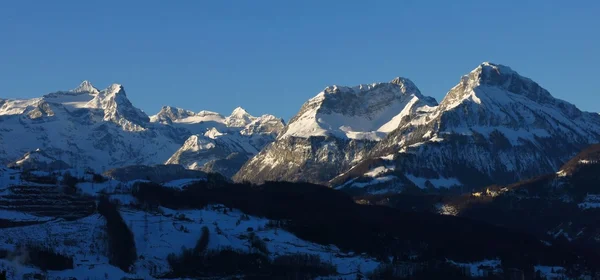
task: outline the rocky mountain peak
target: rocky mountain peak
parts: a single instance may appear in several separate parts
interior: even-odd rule
[[[116,95],[118,94],[127,96],[126,95],[125,90],[123,86],[120,84],[114,83],[112,84],[104,90],[102,91],[106,94],[104,95]]]
[[[326,88],[321,92],[303,104],[298,113],[290,121],[281,137],[286,137],[290,136],[306,138],[313,136],[333,136],[338,138],[380,140],[387,133],[397,128],[402,119],[423,106],[436,106],[437,102],[432,98],[422,96],[420,92],[413,82],[406,78],[398,77],[387,83],[381,83],[363,84],[351,87],[333,85]]]
[[[205,132],[204,136],[210,138],[210,139],[214,139],[219,137],[223,135],[217,128],[213,127],[211,128]]]
[[[247,125],[256,119],[256,118],[251,115],[244,109],[240,107],[236,107],[233,111],[230,116],[226,118],[226,125],[229,127],[243,127]]]
[[[400,93],[405,94],[410,94],[421,95],[421,93],[415,84],[410,80],[406,78],[401,77],[397,77],[388,83],[395,85],[398,85],[400,88]]]
[[[232,112],[230,116],[231,117],[243,117],[251,115],[243,108],[241,107],[236,107]]]
[[[123,129],[136,131],[143,130],[146,125],[149,121],[149,117],[142,111],[134,106],[127,97],[123,86],[119,84],[113,84],[103,90],[90,101],[90,107],[101,108],[104,110],[104,121],[111,121],[120,125]]]
[[[199,112],[195,115],[197,115],[202,117],[207,116],[217,116],[223,118],[225,118],[222,115],[216,112],[205,110],[203,110]]]
[[[521,75],[509,67],[500,64],[496,64],[489,62],[484,62],[478,66],[468,74],[463,76],[458,84],[450,90],[442,102],[443,104],[454,103],[467,99],[477,100],[482,96],[486,99],[490,99],[500,100],[505,99],[507,94],[512,94],[521,96],[529,99],[534,102],[542,104],[552,104],[556,103],[556,99],[546,90],[537,83],[530,79]]]
[[[88,80],[84,80],[78,87],[72,90],[72,92],[79,93],[83,93],[98,94],[99,92],[99,90],[92,85]]]
[[[153,122],[157,121],[162,122],[172,123],[173,121],[196,115],[195,114],[195,113],[191,111],[180,108],[169,106],[163,106],[159,112],[155,115],[151,117],[151,121]]]
[[[247,125],[245,127],[241,132],[242,135],[262,134],[263,133],[278,135],[283,129],[285,125],[283,120],[272,115],[266,114],[257,118]]]

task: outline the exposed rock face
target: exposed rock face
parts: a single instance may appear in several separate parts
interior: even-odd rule
[[[406,78],[397,78],[390,82],[350,87],[330,86],[304,104],[297,115],[291,119],[275,142],[269,145],[253,158],[246,163],[233,179],[241,181],[249,181],[258,183],[268,180],[304,181],[316,183],[325,183],[339,174],[347,170],[366,156],[377,141],[396,128],[403,118],[424,108],[437,105],[434,99],[422,96],[414,84]]]
[[[272,142],[284,126],[282,121],[270,115],[266,115],[259,117],[253,117],[246,113],[241,108],[237,108],[232,114],[232,116],[224,119],[225,126],[219,130],[213,127],[202,134],[194,134],[187,139],[181,148],[176,151],[166,162],[166,164],[180,164],[189,169],[200,170],[208,172],[217,172],[229,178],[235,174],[248,159],[258,153],[263,147]]]
[[[266,181],[295,181],[319,183],[326,182],[336,175],[350,168],[354,162],[366,156],[369,150],[375,143],[375,141],[339,139],[334,137],[317,136],[307,138],[293,137],[287,137],[279,139],[268,146],[256,156],[248,161],[236,176],[234,176],[234,180],[260,183]]]
[[[397,129],[376,145],[365,162],[359,164],[352,170],[331,181],[330,184],[342,188],[360,187],[367,192],[384,192],[387,185],[392,192],[411,185],[424,189],[428,186],[438,187],[465,186],[469,188],[481,187],[493,183],[509,183],[554,171],[582,148],[600,141],[600,119],[598,114],[582,112],[571,104],[554,98],[536,83],[505,66],[488,63],[483,63],[467,75],[463,76],[459,84],[450,90],[438,107],[430,108],[423,114],[414,114],[402,121]],[[375,174],[375,170],[384,168],[388,171]],[[372,164],[373,159],[381,159],[377,165]]]
[[[149,117],[129,101],[122,85],[114,84],[103,90],[98,90],[87,81],[71,91],[61,91],[47,94],[42,97],[24,100],[0,100],[0,164],[8,164],[23,161],[20,165],[26,168],[44,169],[83,168],[89,167],[99,172],[112,168],[142,164],[147,165],[167,163],[179,163],[190,166],[197,162],[219,160],[221,169],[225,170],[224,163],[232,153],[239,153],[247,158],[255,154],[274,139],[284,126],[282,121],[270,115],[254,117],[241,108],[236,108],[231,116],[225,117],[217,113],[206,111],[195,113],[188,110],[166,106],[156,115]],[[217,143],[219,147],[230,144],[230,151],[226,152],[222,150],[211,153],[201,153],[195,155],[203,158],[193,158],[189,155],[186,160],[170,160],[174,155],[192,135]],[[237,170],[241,165],[239,156],[232,163],[233,170]],[[43,156],[39,157],[40,153],[32,154],[25,160],[23,155],[33,151],[43,151]],[[208,133],[213,136],[204,136]]]
[[[73,168],[90,168],[100,171],[113,167],[136,164],[150,164],[163,162],[183,143],[169,135],[171,128],[157,126],[150,122],[148,116],[129,102],[122,85],[114,84],[103,90],[96,89],[89,82],[85,81],[72,91],[50,93],[42,97],[24,100],[4,100],[0,108],[0,157],[4,163],[16,162],[26,153],[40,149],[49,157],[66,163]]]

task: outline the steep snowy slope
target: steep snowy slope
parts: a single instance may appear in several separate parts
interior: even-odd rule
[[[260,117],[253,117],[243,109],[238,107],[234,110],[230,116],[225,118],[220,116],[204,112],[172,121],[170,125],[175,125],[180,129],[187,130],[191,132],[200,132],[204,128],[204,132],[191,135],[180,148],[167,160],[165,164],[180,164],[190,169],[201,170],[208,172],[217,172],[227,177],[232,177],[248,159],[259,152],[264,146],[272,142],[284,126],[283,121],[271,115],[264,115]],[[212,126],[207,129],[207,125]]]
[[[149,120],[147,115],[132,105],[129,101],[122,86],[114,84],[104,90],[99,91],[86,81],[72,91],[51,93],[39,98],[24,100],[3,100],[0,105],[0,157],[4,163],[16,161],[26,153],[40,149],[50,156],[74,166],[88,166],[98,170],[115,166],[135,164],[148,164],[166,160],[180,145],[176,140],[159,131]]]
[[[430,109],[429,113],[411,116],[400,123],[399,128],[392,132],[371,151],[370,157],[350,171],[333,180],[331,184],[340,188],[360,187],[369,192],[397,191],[409,186],[422,188],[437,187],[466,186],[470,188],[480,187],[493,183],[508,183],[555,171],[567,160],[585,146],[600,141],[600,115],[593,113],[582,112],[567,102],[553,98],[550,93],[531,80],[520,75],[508,67],[484,62],[467,75],[463,76],[459,84],[450,90],[439,106]],[[386,167],[388,171],[373,175],[373,169]]]
[[[352,87],[332,86],[326,88],[316,96],[307,101],[285,129],[283,134],[278,138],[293,137],[308,138],[312,136],[332,136],[337,138],[379,140],[389,132],[397,128],[402,119],[425,105],[432,106],[437,105],[433,98],[422,96],[419,90],[410,80],[399,77],[388,83],[377,83]]]
[[[66,162],[57,159],[49,155],[40,149],[37,149],[34,151],[26,153],[23,157],[14,162],[8,164],[8,167],[17,167],[22,170],[38,170],[42,171],[61,170],[71,168]]]
[[[243,153],[245,160],[272,141],[283,127],[283,122],[271,115],[253,117],[241,108],[236,108],[230,116],[226,117],[214,112],[202,111],[198,113],[166,106],[156,115],[149,117],[131,104],[122,85],[114,84],[103,90],[96,89],[86,80],[78,87],[70,91],[63,91],[51,93],[39,98],[23,100],[8,100],[0,99],[0,163],[29,167],[47,169],[53,167],[46,164],[49,158],[54,162],[63,163],[73,167],[88,166],[100,172],[112,168],[141,164],[157,164],[166,162],[178,151],[189,137],[196,134],[202,137],[211,131],[229,136],[213,140],[217,143],[226,143],[231,135],[240,148],[228,153],[197,154],[195,158],[188,157],[188,161],[204,161],[218,160],[224,171],[230,164],[234,171],[228,171],[230,177],[241,165],[239,157],[228,163],[232,152]],[[38,157],[39,153],[31,155],[38,150],[43,152],[44,157]],[[175,160],[175,162],[189,166],[188,162]]]
[[[270,144],[256,156],[247,162],[233,179],[257,182],[273,180],[306,181],[320,183],[326,182],[338,174],[346,170],[359,160],[366,156],[371,147],[389,132],[397,128],[403,119],[412,114],[421,114],[437,104],[433,98],[423,96],[410,80],[403,78],[397,78],[388,83],[378,83],[348,87],[330,86],[302,106],[298,114],[292,118],[274,143]]]

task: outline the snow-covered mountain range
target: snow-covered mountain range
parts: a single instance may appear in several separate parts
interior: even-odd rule
[[[330,87],[306,103],[275,141],[246,164],[234,178],[259,182],[265,180],[304,180],[328,184],[339,189],[372,193],[398,192],[410,186],[422,189],[458,186],[472,188],[494,183],[508,183],[555,171],[567,160],[587,145],[600,142],[600,116],[595,113],[582,112],[573,105],[555,98],[535,82],[520,75],[508,67],[486,62],[461,78],[459,84],[450,90],[439,105],[431,97],[422,97],[415,85],[404,79],[396,79],[392,82],[352,88]],[[380,99],[383,106],[375,106]],[[398,114],[387,113],[388,109]],[[362,95],[366,98],[357,102]]]
[[[53,166],[86,167],[99,171],[132,165],[179,164],[189,169],[220,173],[235,180],[259,183],[270,180],[304,181],[325,184],[344,190],[366,193],[398,192],[410,187],[424,190],[460,186],[469,189],[496,183],[508,183],[555,171],[572,156],[589,144],[600,142],[600,114],[581,111],[571,104],[555,98],[538,84],[506,66],[485,62],[463,77],[439,104],[432,98],[423,95],[414,83],[405,78],[398,77],[389,82],[358,85],[354,87],[330,86],[305,103],[287,125],[282,120],[270,115],[255,117],[238,107],[228,116],[208,111],[197,112],[166,106],[155,115],[149,116],[132,105],[121,85],[114,84],[103,90],[99,90],[86,81],[74,90],[51,93],[39,98],[23,100],[0,100],[0,163],[28,168],[47,169]]]
[[[238,180],[245,180],[257,182],[268,180],[280,180],[307,181],[317,183],[324,183],[346,170],[366,157],[373,146],[399,125],[404,118],[430,108],[438,104],[433,98],[423,96],[417,88],[410,80],[398,77],[387,83],[377,83],[352,87],[331,86],[326,88],[316,96],[307,101],[296,116],[292,118],[276,141],[264,149],[247,163],[234,178]]]
[[[180,164],[189,169],[202,170],[208,172],[217,172],[228,177],[232,177],[248,159],[259,152],[265,145],[273,141],[284,126],[284,121],[272,115],[266,115],[255,117],[246,112],[242,107],[235,108],[230,116],[226,117],[214,112],[204,111],[197,113],[171,107],[163,107],[158,114],[150,117],[151,122],[157,123],[176,128],[180,135],[190,135],[179,149],[166,160],[166,164]]]
[[[233,156],[234,160],[227,159],[233,154],[240,154],[242,158],[250,156],[257,152],[267,143],[273,140],[283,126],[283,122],[271,115],[253,117],[241,108],[236,108],[230,116],[226,117],[213,112],[203,111],[197,113],[173,107],[165,107],[156,115],[150,117],[134,106],[128,99],[123,86],[114,84],[103,90],[98,90],[87,81],[83,81],[80,86],[72,90],[51,93],[39,98],[16,100],[0,99],[0,158],[3,164],[21,165],[25,158],[29,163],[37,157],[32,157],[32,152],[43,153],[45,161],[51,159],[65,163],[72,167],[88,167],[98,171],[131,165],[146,164],[178,163],[190,168],[203,169],[206,162],[219,160],[220,168],[230,168],[232,174],[241,166],[237,157]],[[189,155],[186,145],[193,140],[212,143],[203,147],[202,152]],[[214,162],[209,169],[216,168]],[[234,166],[228,166],[229,162],[233,162]]]

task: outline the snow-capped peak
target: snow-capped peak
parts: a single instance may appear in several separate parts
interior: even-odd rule
[[[536,103],[541,104],[559,105],[558,103],[566,103],[559,106],[566,106],[565,110],[572,110],[570,104],[557,100],[546,90],[532,80],[521,75],[507,66],[488,62],[484,62],[477,67],[468,74],[463,76],[458,84],[450,90],[444,99],[440,104],[442,108],[451,109],[466,101],[473,102],[478,104],[485,103],[501,104],[516,98],[526,98]]]
[[[276,135],[284,128],[285,124],[283,120],[272,115],[266,114],[260,117],[256,118],[243,129],[240,133],[243,135],[247,135],[267,133],[272,133]]]
[[[222,115],[216,112],[205,110],[203,110],[199,112],[195,115],[203,117],[208,116],[216,116],[221,118],[225,118]]]
[[[241,117],[250,116],[250,115],[246,110],[241,107],[236,107],[232,112],[230,116],[231,117],[236,117],[240,118]]]
[[[600,133],[600,119],[597,114],[582,112],[570,103],[554,98],[549,92],[532,80],[519,74],[508,66],[488,62],[484,62],[469,73],[463,76],[458,84],[450,90],[440,104],[428,113],[425,118],[412,118],[410,124],[414,127],[425,127],[404,132],[398,132],[401,137],[397,137],[392,141],[403,145],[410,142],[412,144],[422,141],[437,141],[437,134],[456,133],[462,135],[470,135],[476,133],[485,137],[491,137],[493,131],[497,135],[499,131],[512,145],[519,145],[530,140],[537,141],[542,138],[554,138],[563,137],[571,142],[592,143],[597,140]]]
[[[104,121],[111,121],[120,125],[124,129],[130,131],[139,131],[143,130],[150,118],[142,111],[134,106],[127,97],[123,86],[119,84],[113,84],[101,91],[91,100],[86,105],[87,108],[100,108],[104,110]]]
[[[415,84],[410,80],[406,78],[400,77],[396,77],[389,83],[394,84],[400,86],[400,92],[403,94],[412,94],[419,95],[421,94],[419,90]]]
[[[184,144],[180,149],[180,150],[191,151],[196,151],[209,149],[214,148],[215,145],[213,141],[204,137],[197,135],[192,135],[186,140]]]
[[[435,99],[423,96],[413,82],[406,78],[398,77],[387,83],[381,83],[363,84],[351,87],[333,85],[326,88],[316,96],[308,100],[302,107],[297,115],[291,119],[284,132],[280,137],[284,138],[289,136],[305,138],[313,136],[333,136],[341,138],[379,140],[389,132],[397,128],[402,119],[423,106],[437,106]]]
[[[84,80],[78,87],[70,91],[72,92],[79,93],[83,93],[98,94],[99,92],[99,90],[92,85],[88,80]]]
[[[218,137],[223,135],[224,134],[220,132],[214,127],[205,132],[204,136],[213,139],[218,138]]]
[[[180,108],[169,106],[163,106],[157,114],[150,117],[150,122],[164,122],[171,123],[174,121],[189,117],[195,115],[195,113],[191,111]]]
[[[229,127],[243,127],[249,124],[257,118],[251,115],[244,109],[240,107],[236,107],[233,111],[230,116],[226,118],[226,125]]]
[[[106,95],[121,94],[126,95],[124,88],[121,84],[114,83],[112,84],[104,90],[102,91],[106,92]]]

